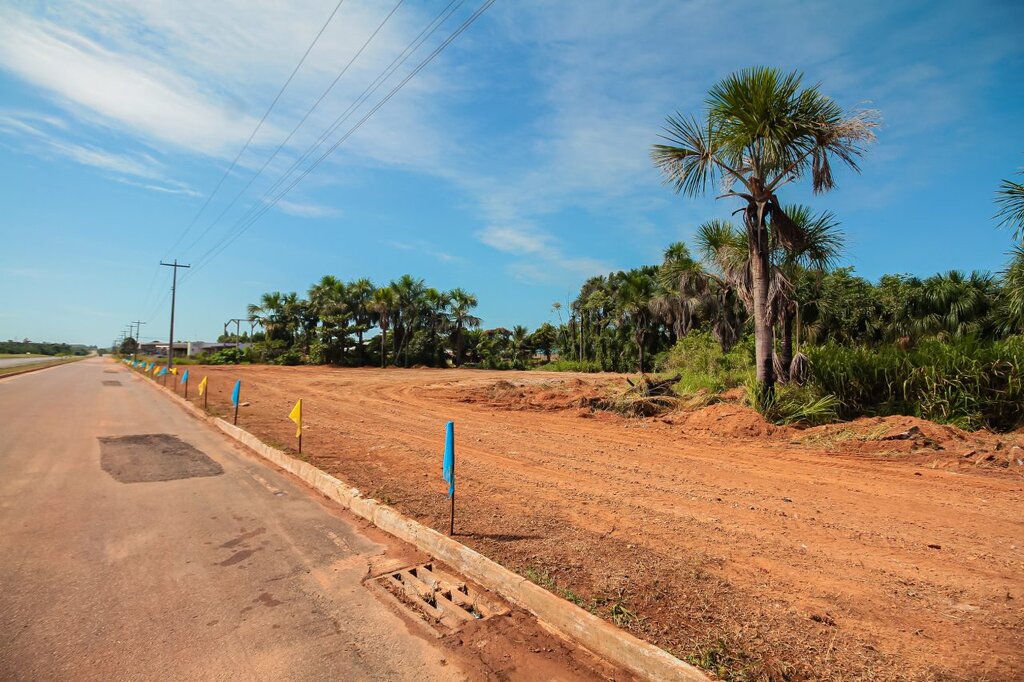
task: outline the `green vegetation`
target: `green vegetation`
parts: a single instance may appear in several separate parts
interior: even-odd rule
[[[86,356],[96,348],[78,344],[43,342],[20,341],[9,340],[0,342],[0,357],[7,356],[41,355],[46,356]]]
[[[6,367],[0,367],[0,376],[7,376],[19,374],[56,366],[73,362],[83,359],[85,356],[70,356],[66,357],[56,358],[51,361],[38,362],[27,364],[22,364]]]
[[[951,340],[930,339],[908,349],[890,345],[878,348],[846,347],[832,343],[809,349],[814,384],[823,392],[837,397],[839,416],[907,414],[971,429],[984,427],[995,430],[1012,430],[1024,422],[1024,336],[999,340],[980,340],[974,337]]]
[[[662,143],[652,147],[652,160],[674,191],[696,197],[723,185],[722,196],[738,203],[738,225],[717,218],[699,226],[691,243],[676,242],[665,249],[662,262],[587,279],[574,300],[552,305],[557,324],[545,323],[532,332],[524,327],[480,329],[476,297],[460,289],[442,292],[407,274],[380,288],[364,278],[347,283],[327,275],[309,289],[307,298],[272,291],[248,309],[263,328],[247,349],[214,354],[208,361],[336,364],[340,365],[465,366],[502,369],[535,367],[547,371],[666,371],[680,374],[681,405],[708,404],[725,391],[744,387],[747,401],[777,423],[814,423],[866,414],[909,414],[971,428],[1011,429],[1020,424],[1022,346],[1024,329],[1024,242],[1012,247],[1007,268],[1000,273],[950,271],[923,278],[893,273],[871,283],[847,268],[833,269],[844,249],[838,216],[801,205],[783,205],[777,193],[789,184],[806,180],[816,194],[834,189],[833,164],[857,171],[858,160],[873,140],[878,121],[874,111],[846,112],[816,86],[805,86],[800,74],[755,67],[731,75],[712,87],[700,116],[670,115]],[[1005,179],[996,194],[997,221],[1012,231],[1015,241],[1024,239],[1024,186]]]

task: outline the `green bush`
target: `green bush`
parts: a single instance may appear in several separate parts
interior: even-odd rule
[[[603,369],[598,361],[558,360],[541,365],[533,369],[540,371],[563,372],[599,372]]]
[[[246,357],[245,351],[239,348],[226,348],[208,355],[204,359],[205,363],[213,365],[240,364]]]
[[[669,351],[663,365],[666,372],[677,372],[683,376],[677,386],[677,390],[682,393],[693,393],[702,390],[712,393],[717,393],[746,384],[754,375],[754,360],[752,340],[746,339],[738,344],[727,353],[723,353],[720,345],[709,332],[691,332],[676,343]]]
[[[806,349],[811,365],[811,383],[822,394],[832,394],[839,399],[838,413],[840,417],[850,418],[862,415],[911,415],[972,430],[984,427],[996,430],[1011,430],[1021,425],[1024,415],[1024,337],[1012,337],[997,341],[981,341],[971,338],[954,341],[930,340],[910,349],[889,346],[871,349],[830,344]]]

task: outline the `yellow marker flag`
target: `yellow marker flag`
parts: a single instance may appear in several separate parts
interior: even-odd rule
[[[289,414],[289,418],[297,424],[296,437],[300,437],[302,428],[302,400],[299,399]]]
[[[154,364],[152,369],[152,373],[155,375],[158,371],[160,369],[159,366],[160,365]]]
[[[170,369],[170,373],[176,375],[177,375],[178,371],[178,369],[177,367],[173,367]]]
[[[199,395],[201,396],[205,394],[207,386],[207,378],[205,375],[199,385]]]

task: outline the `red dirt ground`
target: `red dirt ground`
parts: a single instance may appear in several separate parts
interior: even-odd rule
[[[456,421],[458,467],[458,536],[461,541],[669,651],[729,679],[1009,680],[1024,677],[1024,466],[1020,435],[971,434],[910,418],[871,419],[804,430],[767,425],[749,409],[728,402],[647,419],[629,419],[589,408],[593,399],[622,384],[622,377],[466,370],[388,370],[245,366],[191,368],[194,378],[210,375],[210,409],[229,416],[228,397],[235,378],[243,381],[239,425],[278,446],[294,447],[294,426],[286,417],[297,397],[304,399],[304,457],[373,496],[440,530],[448,530],[446,487],[440,477],[444,422]]]

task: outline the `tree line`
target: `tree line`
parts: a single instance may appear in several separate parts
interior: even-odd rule
[[[401,366],[480,366],[498,369],[527,367],[532,357],[538,352],[550,359],[555,343],[555,329],[548,323],[532,331],[524,327],[480,329],[481,321],[473,312],[479,303],[475,295],[460,288],[445,291],[427,286],[424,280],[407,274],[379,288],[366,278],[344,281],[328,274],[310,287],[305,298],[295,293],[268,292],[248,308],[249,316],[262,327],[263,331],[245,339],[253,342],[247,354],[252,361],[292,364],[307,362],[313,364]]]

